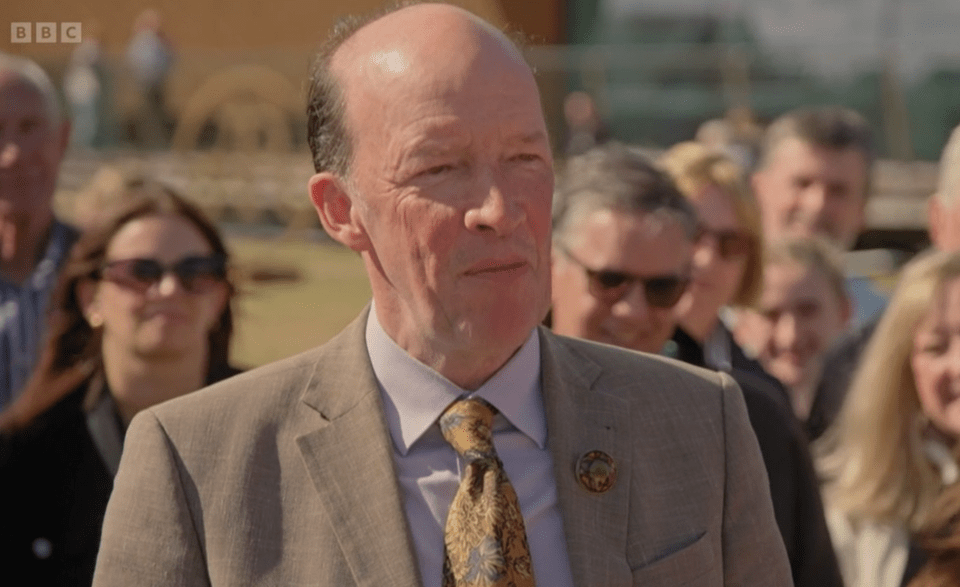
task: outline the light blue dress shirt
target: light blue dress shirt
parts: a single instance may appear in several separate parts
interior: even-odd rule
[[[547,430],[540,387],[540,348],[538,335],[535,328],[522,347],[490,380],[474,392],[463,390],[430,368],[411,357],[386,334],[376,316],[376,308],[372,308],[367,322],[366,341],[374,372],[379,383],[394,447],[394,456],[405,509],[424,587],[441,587],[442,579],[444,526],[448,509],[458,488],[464,463],[441,435],[437,419],[449,404],[460,397],[479,396],[494,405],[500,412],[494,419],[493,433],[494,445],[518,496],[530,547],[534,574],[538,585],[569,587],[573,585],[554,476],[552,458],[546,446]]]

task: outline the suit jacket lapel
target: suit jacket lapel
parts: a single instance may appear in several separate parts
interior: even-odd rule
[[[384,416],[380,394],[368,357],[364,338],[367,310],[339,335],[324,347],[302,398],[306,408],[317,410],[319,427],[298,437],[297,442],[307,469],[358,585],[420,585],[412,542],[410,538],[394,464],[392,442]]]
[[[627,512],[631,466],[631,421],[628,401],[602,390],[592,388],[601,370],[595,362],[577,353],[561,339],[541,328],[542,383],[548,430],[548,444],[553,458],[559,500],[562,513],[570,563],[576,585],[600,585],[618,583],[629,572],[624,563],[627,535]],[[591,493],[581,486],[576,475],[577,462],[582,455],[595,450],[604,452],[615,460],[617,479],[613,487],[604,493]]]

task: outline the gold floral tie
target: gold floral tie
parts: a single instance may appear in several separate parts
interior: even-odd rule
[[[495,586],[500,587],[531,587],[535,585],[528,544],[516,493],[506,476],[492,441],[492,422],[497,409],[479,397],[454,402],[439,419],[442,435],[467,462],[463,477],[448,513],[445,529],[445,551],[443,573],[443,587]]]

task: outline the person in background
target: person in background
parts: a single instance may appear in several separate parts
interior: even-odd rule
[[[930,241],[935,249],[946,251],[960,251],[960,173],[960,125],[952,131],[941,156],[937,188],[928,200],[927,211]],[[825,418],[824,425],[829,424],[843,400],[864,350],[876,328],[878,316],[847,334],[828,352],[824,362],[824,371],[831,376],[822,378],[816,396],[823,399],[822,404],[826,409],[822,414]]]
[[[865,352],[837,419],[816,445],[829,526],[847,587],[897,587],[905,583],[914,565],[910,563],[910,538],[924,525],[943,489],[958,480],[958,465],[951,448],[960,437],[960,406],[956,392],[960,375],[960,253],[931,252],[909,262]]]
[[[674,308],[689,284],[696,222],[695,212],[679,194],[671,180],[644,157],[619,143],[610,143],[569,159],[559,179],[554,201],[551,326],[554,332],[655,354],[660,352],[675,328]]]
[[[668,176],[653,166],[646,158],[624,146],[613,143],[569,160],[558,182],[554,209],[553,288],[552,325],[558,333],[590,339],[649,353],[658,352],[672,335],[679,341],[675,306],[682,297],[694,255],[697,220],[691,204],[683,198]],[[777,522],[791,563],[794,584],[804,587],[841,586],[840,574],[827,530],[808,446],[780,388],[752,372],[729,368],[729,373],[741,387],[751,423],[765,463]],[[683,352],[684,361],[704,368],[702,352],[696,361],[692,353]]]
[[[960,483],[954,483],[946,487],[931,509],[930,515],[923,526],[916,534],[909,559],[916,566],[917,572],[912,577],[907,587],[954,587],[960,583]]]
[[[675,309],[683,335],[692,338],[696,345],[677,343],[678,358],[715,369],[728,372],[734,369],[751,372],[770,381],[778,390],[781,386],[755,361],[745,355],[720,317],[720,312],[730,305],[750,306],[758,299],[762,285],[763,254],[764,242],[759,209],[743,177],[743,171],[735,162],[721,152],[693,142],[685,142],[672,147],[661,158],[660,163],[676,183],[679,190],[692,204],[697,211],[698,227],[693,256],[691,285]]]
[[[581,154],[593,147],[610,140],[609,132],[599,114],[596,103],[590,95],[583,91],[574,91],[566,96],[563,103],[564,120],[566,125],[566,140],[565,151],[567,156]]]
[[[871,186],[870,177],[875,155],[871,130],[861,115],[850,109],[834,106],[822,106],[791,111],[776,119],[768,128],[763,139],[759,163],[750,180],[761,209],[765,237],[769,242],[790,237],[820,236],[832,241],[844,251],[852,250],[865,224],[867,201]],[[858,326],[867,322],[882,310],[886,301],[869,280],[860,276],[850,275],[847,281],[848,295],[855,310],[851,326]]]
[[[53,211],[53,200],[60,168],[69,140],[70,126],[62,115],[54,86],[44,71],[32,61],[0,53],[0,410],[18,396],[34,367],[44,334],[46,308],[59,271],[77,235],[76,231],[56,218]]]
[[[763,133],[762,127],[758,124],[752,111],[747,107],[734,107],[727,111],[724,117],[708,120],[699,126],[695,135],[695,141],[713,150],[720,151],[739,166],[745,174],[751,173],[756,165],[759,154],[759,148]]]
[[[805,426],[810,439],[818,438],[823,432],[825,424],[840,407],[827,404],[833,398],[817,396],[819,380],[832,374],[824,372],[824,357],[830,347],[847,328],[851,311],[845,288],[839,252],[826,240],[815,238],[794,238],[780,241],[768,246],[764,266],[763,290],[757,303],[740,309],[735,328],[736,340],[758,358],[767,371],[779,379],[787,388],[794,413]]]
[[[852,249],[864,225],[866,205],[870,186],[870,171],[875,157],[870,129],[863,117],[848,108],[829,106],[794,110],[783,115],[770,124],[762,141],[760,160],[751,180],[762,214],[764,233],[767,239],[774,240],[790,236],[803,237],[819,235],[832,240],[845,250]]]
[[[76,45],[71,54],[69,63],[63,77],[63,91],[65,100],[70,111],[72,130],[70,141],[71,147],[85,149],[102,147],[111,139],[109,131],[109,119],[112,114],[109,105],[111,90],[107,62],[100,39],[101,25],[95,19],[82,24],[82,40]]]
[[[760,458],[738,387],[728,376],[680,367],[666,360],[556,335],[541,327],[550,303],[550,214],[554,183],[553,159],[536,81],[519,48],[502,31],[463,9],[442,3],[422,3],[339,24],[319,53],[308,87],[308,137],[316,171],[309,183],[309,194],[328,235],[360,254],[371,286],[372,304],[329,343],[139,413],[132,422],[105,520],[94,585],[372,585],[440,587],[486,584],[563,587],[575,585],[784,585],[790,582],[788,563],[777,531]]]
[[[233,323],[230,305],[233,289],[227,275],[227,251],[214,225],[192,204],[160,184],[139,181],[128,184],[123,199],[85,232],[72,251],[53,299],[49,337],[36,370],[23,394],[0,415],[0,507],[4,508],[0,547],[0,566],[5,574],[28,585],[91,585],[104,513],[120,458],[126,427],[137,411],[237,373],[227,362]]]
[[[167,80],[175,60],[175,53],[172,44],[163,30],[161,17],[158,11],[151,7],[142,11],[135,20],[132,29],[132,36],[126,49],[126,62],[129,70],[141,93],[141,103],[135,128],[137,141],[142,147],[157,148],[163,146],[167,140],[169,115],[167,109],[166,90]]]

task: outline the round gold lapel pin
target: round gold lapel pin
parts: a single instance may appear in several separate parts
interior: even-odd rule
[[[601,451],[594,450],[586,453],[579,458],[576,465],[576,474],[581,487],[592,493],[603,493],[611,489],[615,483],[617,475],[616,464],[612,457]]]

